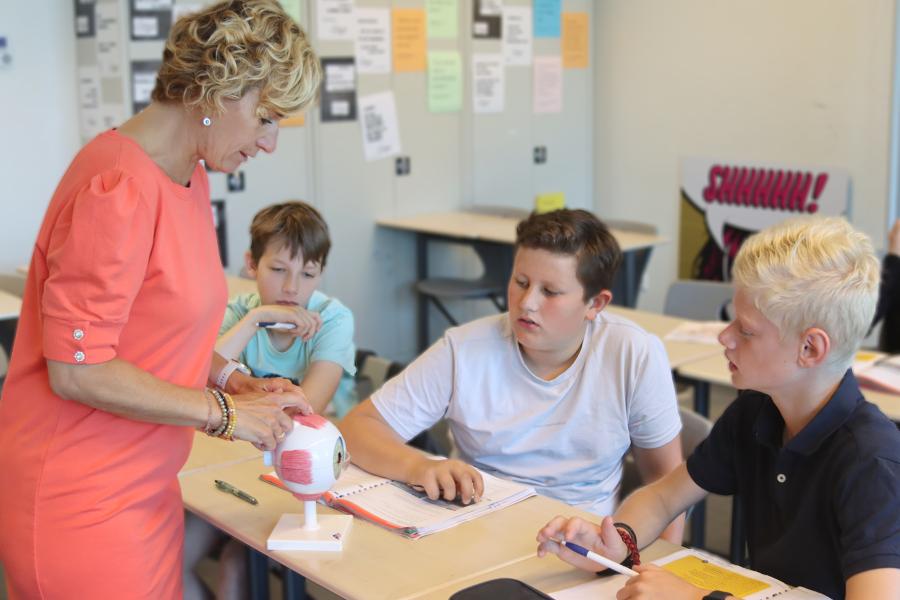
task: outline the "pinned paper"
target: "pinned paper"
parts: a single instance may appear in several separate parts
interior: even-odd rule
[[[563,63],[564,68],[587,68],[589,61],[589,21],[587,13],[564,13],[562,17],[562,40],[561,40]]]
[[[360,74],[385,74],[391,71],[390,24],[389,10],[382,8],[357,8],[356,13],[356,57],[357,69]]]
[[[457,0],[426,0],[427,22],[427,34],[429,38],[445,38],[454,39],[458,37],[458,28],[459,12]]]
[[[524,66],[531,65],[532,59],[532,12],[530,6],[506,6],[503,10],[502,38],[503,50],[506,65],[515,66]]]
[[[427,68],[426,49],[426,15],[423,9],[407,9],[395,8],[392,13],[393,49],[394,70],[400,72],[408,72],[423,71]]]
[[[395,100],[393,92],[388,91],[359,97],[359,109],[365,159],[372,161],[399,154],[401,150]]]
[[[535,199],[535,211],[539,214],[541,214],[565,208],[565,194],[562,192],[557,192],[553,193],[538,194]]]
[[[533,59],[533,113],[540,114],[562,112],[562,63],[559,56],[540,56]]]
[[[533,7],[534,13],[534,36],[538,38],[559,38],[561,34],[561,0],[534,0]]]
[[[455,51],[435,51],[428,54],[428,107],[431,112],[455,112],[462,109],[462,73],[460,53]]]
[[[475,113],[498,113],[504,111],[505,93],[505,85],[503,56],[499,54],[475,54],[472,58],[472,83],[473,109]]]
[[[352,40],[354,36],[354,0],[318,0],[317,6],[318,36],[319,40]]]

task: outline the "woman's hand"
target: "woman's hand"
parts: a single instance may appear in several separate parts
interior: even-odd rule
[[[433,460],[422,457],[421,462],[417,464],[410,479],[409,484],[420,486],[424,489],[430,499],[435,500],[442,498],[448,501],[454,501],[458,495],[464,505],[479,500],[483,493],[483,480],[477,469],[461,461],[452,459],[440,460]]]
[[[289,411],[311,414],[312,410],[301,392],[289,391],[253,392],[233,395],[237,420],[233,438],[250,442],[260,450],[272,450],[294,427]]]
[[[616,596],[617,600],[702,600],[710,591],[695,587],[682,579],[655,565],[650,564],[634,566],[633,569],[638,572],[637,576],[629,578],[623,587],[618,591]]]
[[[601,565],[563,546],[561,542],[566,541],[573,542],[618,563],[622,562],[628,555],[628,549],[615,527],[611,517],[604,517],[600,526],[576,517],[572,518],[557,516],[549,522],[538,532],[537,539],[539,544],[537,552],[539,557],[549,554],[555,554],[561,559],[579,568],[593,572],[604,570]]]
[[[279,330],[279,332],[298,337],[307,342],[322,328],[322,318],[320,313],[297,306],[277,305],[263,305],[254,309],[254,320],[259,321],[292,323],[296,326],[292,329]]]

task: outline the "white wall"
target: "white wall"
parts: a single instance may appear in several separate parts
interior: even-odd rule
[[[744,161],[776,161],[799,165],[844,167],[850,171],[853,191],[852,222],[872,236],[876,247],[883,247],[886,231],[894,10],[894,0],[790,0],[723,1],[719,0],[600,0],[595,7],[595,209],[603,216],[651,221],[673,242],[656,250],[648,268],[648,288],[641,294],[640,308],[660,310],[667,285],[676,276],[679,215],[679,158],[687,156],[707,156]]]
[[[0,185],[0,272],[9,272],[29,262],[34,241],[44,212],[58,181],[79,147],[75,70],[75,37],[73,31],[73,2],[57,0],[30,0],[27,4],[15,2],[0,2],[0,36],[6,36],[13,55],[12,67],[0,68]]]

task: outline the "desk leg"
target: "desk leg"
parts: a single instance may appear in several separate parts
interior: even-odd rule
[[[284,600],[308,600],[305,588],[305,578],[292,570],[285,567],[283,584],[284,584],[283,596]]]
[[[705,549],[705,533],[706,505],[704,499],[693,506],[690,518],[690,533],[691,547],[701,549]]]
[[[731,525],[731,534],[729,560],[734,564],[742,566],[746,564],[745,557],[745,546],[746,542],[744,529],[743,510],[743,503],[738,495],[733,495]]]
[[[705,417],[709,418],[709,404],[710,386],[709,382],[701,381],[694,381],[694,411]]]
[[[428,346],[428,300],[424,295],[417,293],[416,296],[417,307],[418,349],[420,353],[425,351]],[[420,233],[416,235],[416,252],[417,262],[416,273],[417,281],[421,281],[427,278],[428,264],[427,247],[428,241],[424,234]]]
[[[623,256],[623,267],[625,271],[625,296],[623,305],[630,308],[636,307],[637,292],[637,288],[640,283],[636,281],[636,252],[631,252],[625,252]]]
[[[248,569],[250,589],[250,597],[254,600],[269,600],[268,563],[268,557],[252,548],[248,548]]]

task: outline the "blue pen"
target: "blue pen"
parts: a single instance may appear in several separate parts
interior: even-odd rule
[[[635,576],[639,574],[636,571],[617,563],[605,557],[591,551],[573,542],[564,541],[560,543],[569,549],[610,569],[627,576]]]

